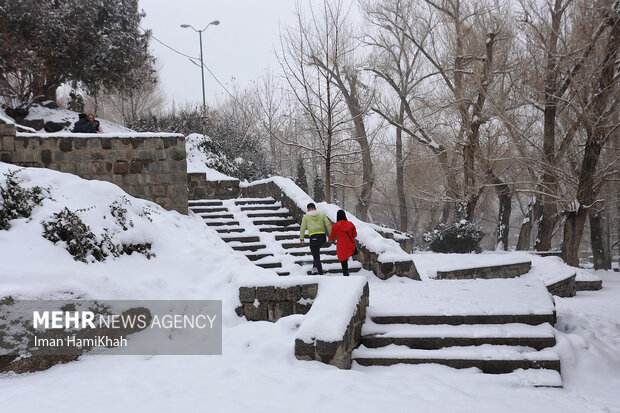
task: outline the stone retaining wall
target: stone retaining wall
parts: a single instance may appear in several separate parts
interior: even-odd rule
[[[182,134],[134,134],[130,137],[119,137],[111,133],[86,135],[82,134],[50,135],[31,133],[16,133],[14,125],[0,124],[0,161],[28,167],[43,167],[74,174],[86,179],[94,179],[112,182],[133,196],[153,201],[165,208],[187,214],[188,199],[185,144]]]
[[[576,274],[571,276],[547,286],[547,290],[553,295],[561,297],[572,297],[576,295]]]
[[[381,263],[378,259],[378,254],[370,250],[362,243],[358,241],[358,254],[351,258],[361,262],[363,268],[374,272],[377,277],[385,280],[395,275],[420,280],[417,270],[412,260],[404,261]],[[292,217],[300,223],[305,213],[295,202],[284,193],[278,185],[271,181],[265,183],[257,184],[242,188],[241,192],[244,197],[263,197],[270,196],[281,203],[283,207],[288,209]]]
[[[348,324],[344,335],[340,340],[334,341],[325,341],[318,338],[314,339],[312,343],[308,343],[298,338],[295,341],[295,355],[298,360],[315,360],[338,367],[342,369],[350,369],[352,360],[351,356],[353,350],[359,346],[361,341],[361,330],[366,317],[366,309],[369,304],[369,287],[367,283],[364,287],[363,292],[358,301],[355,311]]]
[[[507,278],[514,278],[523,275],[530,271],[531,267],[531,262],[526,262],[491,266],[470,268],[448,271],[437,271],[436,279],[474,279],[479,278],[484,279]]]
[[[241,317],[245,316],[248,321],[268,321],[275,322],[282,317],[297,314],[305,314],[310,310],[313,300],[317,297],[318,286],[317,282],[310,284],[297,285],[286,287],[262,286],[256,287],[240,287],[239,292],[239,297],[242,305],[236,308],[237,314]]]
[[[239,197],[240,191],[239,184],[239,180],[207,181],[206,178],[205,173],[188,173],[188,180],[189,200],[209,199],[231,199]]]

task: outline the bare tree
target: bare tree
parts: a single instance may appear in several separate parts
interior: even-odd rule
[[[367,218],[369,200],[373,186],[372,160],[370,156],[370,147],[364,122],[365,109],[361,102],[360,83],[356,72],[351,64],[352,52],[351,46],[352,36],[347,26],[346,15],[341,3],[332,4],[324,1],[318,11],[309,3],[310,11],[308,16],[298,7],[296,25],[287,28],[281,33],[278,57],[287,85],[299,104],[312,129],[312,134],[316,141],[316,145],[292,140],[288,137],[280,138],[283,144],[295,146],[322,160],[327,199],[332,201],[332,166],[353,163],[355,155],[361,157],[363,173],[361,191],[356,208],[356,213],[361,220]],[[361,149],[355,151],[351,146],[351,142],[356,142]]]
[[[578,252],[586,218],[590,215],[593,233],[593,246],[598,255],[603,255],[602,232],[595,207],[598,201],[596,197],[605,179],[596,179],[597,168],[602,149],[620,126],[615,115],[617,113],[619,85],[620,25],[620,5],[611,6],[608,2],[599,2],[593,7],[583,7],[581,15],[586,17],[583,26],[585,30],[594,27],[595,39],[601,38],[602,46],[597,46],[596,42],[587,46],[593,50],[601,50],[600,59],[596,59],[589,65],[583,64],[585,74],[574,81],[574,88],[583,93],[579,119],[584,130],[585,138],[582,161],[578,171],[578,181],[574,200],[565,212],[566,217],[564,227],[562,249],[562,257],[568,264],[577,266],[579,262]],[[599,23],[592,26],[592,22]]]

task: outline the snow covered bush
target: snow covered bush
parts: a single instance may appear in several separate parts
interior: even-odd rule
[[[0,186],[0,230],[8,230],[10,227],[10,221],[19,218],[29,218],[35,206],[40,205],[42,201],[47,195],[47,190],[38,186],[30,188],[25,188],[20,185],[23,181],[17,177],[18,170],[13,171],[5,174],[5,184]]]
[[[186,136],[198,134],[210,137],[198,147],[206,155],[209,162],[207,166],[229,176],[244,180],[253,181],[271,176],[273,170],[261,142],[261,137],[249,130],[245,129],[231,118],[229,114],[217,112],[209,109],[205,111],[198,107],[185,107],[174,113],[139,119],[126,125],[131,129],[142,132],[149,132],[156,131],[180,133]]]
[[[451,224],[440,224],[435,230],[427,232],[423,234],[424,241],[428,244],[431,251],[439,253],[458,253],[481,252],[480,243],[485,234],[481,226],[466,220],[462,220]]]
[[[129,244],[115,243],[108,229],[98,238],[76,213],[65,207],[62,211],[53,214],[51,218],[42,222],[44,230],[43,237],[54,243],[63,242],[67,251],[73,256],[75,260],[84,262],[103,261],[110,255],[117,257],[124,254],[130,255],[135,252],[145,255],[149,259],[154,255],[151,251],[151,243]],[[124,232],[128,229],[125,215],[127,210],[116,200],[110,207],[111,213],[118,225],[122,227]],[[130,220],[128,226],[134,226]]]

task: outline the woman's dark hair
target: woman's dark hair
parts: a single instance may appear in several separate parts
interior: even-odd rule
[[[338,210],[337,215],[337,221],[346,220],[347,220],[346,214],[344,210]]]

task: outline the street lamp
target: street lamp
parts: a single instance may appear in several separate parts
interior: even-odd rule
[[[201,65],[202,87],[203,109],[206,109],[205,86],[204,79],[204,67],[203,58],[202,37],[202,33],[211,25],[220,25],[220,20],[214,20],[205,26],[205,29],[199,30],[188,24],[181,24],[180,26],[183,28],[190,28],[199,33],[200,45],[200,61]]]

